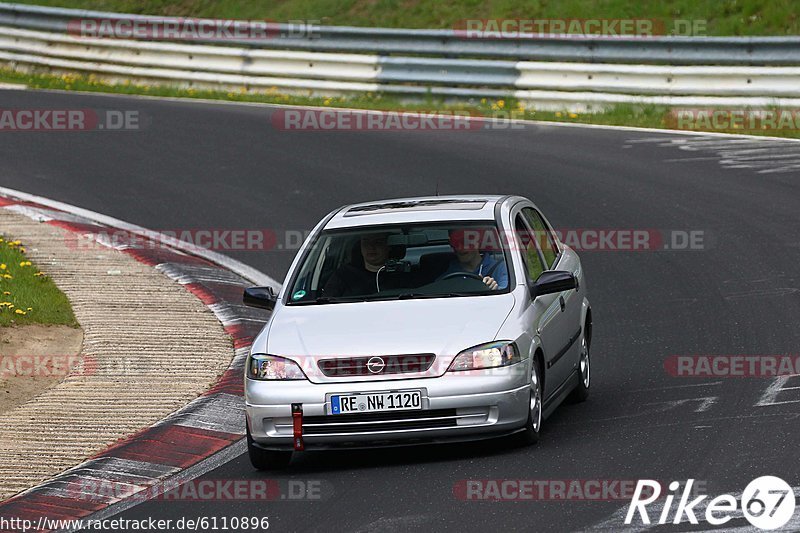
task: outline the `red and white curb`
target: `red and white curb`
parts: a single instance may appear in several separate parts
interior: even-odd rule
[[[137,503],[135,494],[145,492],[151,498],[159,493],[159,488],[192,478],[244,452],[245,423],[243,393],[243,371],[246,357],[253,339],[267,321],[265,314],[246,307],[241,303],[242,288],[253,284],[279,287],[279,283],[258,271],[220,254],[96,213],[48,199],[0,187],[0,208],[8,209],[110,246],[103,238],[110,230],[121,230],[157,242],[158,246],[132,247],[115,241],[113,247],[158,270],[174,280],[200,299],[214,313],[234,342],[235,356],[229,367],[214,385],[200,397],[156,424],[137,433],[50,480],[0,503],[0,516],[30,521],[35,525],[42,515],[55,520],[98,518],[119,512]],[[91,489],[99,484],[123,488],[118,494],[99,495]]]

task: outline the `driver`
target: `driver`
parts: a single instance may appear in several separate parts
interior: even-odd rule
[[[465,272],[480,276],[485,284],[492,290],[500,290],[508,287],[508,272],[503,256],[495,257],[495,254],[480,251],[479,244],[481,230],[450,230],[449,235],[449,242],[454,251],[456,257],[450,264],[447,269],[439,278],[440,279],[450,274]]]

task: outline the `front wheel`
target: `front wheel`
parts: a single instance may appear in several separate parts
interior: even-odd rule
[[[253,467],[259,471],[276,470],[285,468],[289,465],[293,452],[289,451],[279,451],[265,450],[260,448],[255,445],[250,433],[249,426],[247,428],[247,437],[248,453],[250,461]]]
[[[539,441],[542,422],[542,413],[543,409],[542,404],[542,388],[541,371],[538,359],[534,359],[532,363],[529,408],[529,416],[523,431],[520,434],[520,440],[522,444],[529,445],[537,443]]]
[[[589,395],[590,380],[591,376],[590,359],[590,343],[584,334],[581,344],[581,350],[579,362],[580,381],[578,385],[572,392],[569,397],[573,402],[578,403],[586,401]]]

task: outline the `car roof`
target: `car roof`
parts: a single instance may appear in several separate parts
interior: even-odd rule
[[[327,229],[401,223],[450,221],[459,220],[494,220],[496,204],[510,197],[497,195],[450,195],[389,199],[348,205],[336,211],[325,227]]]

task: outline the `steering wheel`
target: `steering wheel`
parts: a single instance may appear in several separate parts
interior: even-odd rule
[[[471,278],[483,282],[483,277],[477,274],[469,272],[454,272],[441,277],[440,281],[451,279],[456,277]]]

